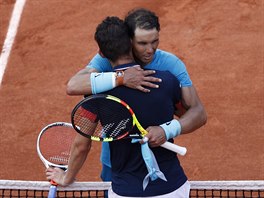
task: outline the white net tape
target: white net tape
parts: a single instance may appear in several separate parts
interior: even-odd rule
[[[247,181],[190,181],[191,185],[190,198],[203,198],[205,197],[216,198],[264,198],[264,180],[259,180],[255,181],[249,180]],[[46,181],[38,181],[4,180],[0,180],[0,197],[25,198],[47,197],[48,192],[50,183]],[[76,182],[71,185],[67,187],[58,187],[57,197],[63,197],[94,198],[104,198],[111,184],[110,182]]]
[[[243,181],[190,181],[191,185],[191,189],[220,189],[227,190],[225,189],[232,190],[264,190],[264,180],[247,180]],[[43,181],[32,181],[10,180],[0,180],[0,189],[15,189],[42,190],[47,190],[50,186],[49,182]],[[105,190],[109,188],[111,184],[110,182],[76,182],[67,187],[58,187],[58,190],[68,191],[81,190]]]

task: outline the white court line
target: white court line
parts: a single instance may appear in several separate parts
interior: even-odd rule
[[[20,19],[26,0],[16,0],[11,19],[9,25],[6,38],[3,45],[2,51],[0,57],[0,85],[1,85],[3,77],[8,60],[12,47],[17,31],[19,24]]]

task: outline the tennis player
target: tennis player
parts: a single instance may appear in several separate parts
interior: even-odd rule
[[[137,143],[131,143],[131,139],[109,142],[110,147],[112,171],[112,186],[108,193],[109,198],[114,197],[155,197],[159,198],[184,197],[189,197],[190,185],[175,153],[161,147],[151,148],[154,154],[161,170],[165,176],[167,181],[160,179],[150,181],[145,190],[142,187],[142,182],[147,174],[147,169],[141,154],[141,146]],[[150,138],[157,133],[166,133],[163,143],[167,140],[173,141],[172,138],[177,130],[173,118],[176,104],[180,101],[181,95],[181,91],[178,80],[170,73],[166,71],[156,71],[154,76],[163,80],[159,85],[159,89],[150,88],[150,92],[146,93],[123,86],[119,86],[105,93],[116,96],[125,101],[132,107],[140,122],[149,132],[148,137]],[[112,66],[116,71],[135,65],[131,48],[131,42],[128,34],[127,27],[122,20],[116,17],[108,17],[96,28],[95,38],[100,49],[100,55],[109,59]],[[52,179],[60,185],[66,186],[73,182],[77,174],[85,160],[90,148],[90,141],[78,136],[72,150],[68,170],[66,173],[58,169],[47,169],[47,179]],[[161,126],[165,124],[170,127]]]
[[[206,123],[207,118],[205,110],[199,98],[195,88],[190,78],[183,62],[176,56],[163,50],[157,49],[159,42],[159,36],[160,26],[158,17],[152,11],[144,9],[136,9],[129,12],[125,19],[127,27],[128,25],[130,37],[132,41],[132,50],[137,64],[140,64],[141,67],[131,67],[125,70],[115,85],[118,86],[121,84],[125,86],[145,92],[149,92],[151,88],[156,88],[160,87],[156,83],[161,80],[150,75],[156,70],[169,71],[181,82],[182,102],[187,110],[179,119],[181,134],[191,133]],[[79,72],[71,78],[67,86],[67,93],[70,95],[88,95],[94,93],[99,93],[113,88],[112,79],[101,79],[104,86],[97,89],[91,84],[94,82],[90,75],[94,72],[112,72],[113,70],[109,60],[98,53],[91,61],[87,67]],[[111,181],[111,168],[109,151],[107,143],[103,143],[101,158],[102,164],[103,166],[101,175],[102,181]],[[163,143],[165,137],[163,133],[158,133],[154,136],[150,137],[149,144],[152,146],[158,146]]]

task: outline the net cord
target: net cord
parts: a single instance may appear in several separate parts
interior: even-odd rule
[[[210,189],[215,190],[219,189],[226,190],[264,190],[264,180],[232,180],[228,181],[190,181],[191,187],[191,189]],[[45,190],[49,189],[50,183],[46,181],[34,181],[12,180],[0,180],[0,189],[9,189],[32,190]],[[106,190],[110,187],[111,183],[112,182],[76,182],[66,187],[62,187],[58,186],[58,191],[64,191],[87,190]]]

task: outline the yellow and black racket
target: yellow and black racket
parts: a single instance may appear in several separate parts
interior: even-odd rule
[[[126,138],[143,138],[148,132],[142,127],[137,118],[135,114],[128,104],[116,97],[110,95],[100,94],[95,95],[91,95],[84,99],[76,105],[72,112],[71,118],[72,124],[75,130],[80,134],[95,141],[109,142]],[[181,155],[185,155],[187,150],[186,148],[177,145],[170,142],[166,142],[160,146],[175,152]],[[135,133],[137,130],[133,130],[134,127],[137,127],[139,133]]]

